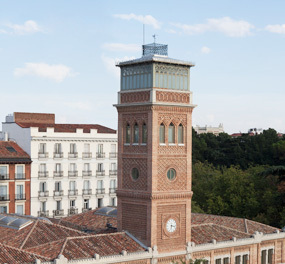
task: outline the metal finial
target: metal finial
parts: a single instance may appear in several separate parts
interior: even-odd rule
[[[154,44],[156,41],[156,37],[159,36],[155,34],[151,36],[154,38]]]

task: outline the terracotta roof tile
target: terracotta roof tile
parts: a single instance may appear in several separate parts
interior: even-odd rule
[[[31,123],[26,123],[16,122],[17,124],[23,128],[36,127],[38,127],[39,132],[46,132],[48,127],[51,128],[53,127],[55,132],[59,132],[74,133],[76,132],[76,129],[83,129],[84,134],[85,133],[90,133],[90,129],[95,129],[99,130],[96,132],[101,133],[108,133],[115,134],[116,130],[100,125],[96,124],[51,124]]]
[[[115,255],[119,254],[124,250],[130,253],[132,252],[145,251],[145,249],[136,242],[129,236],[124,232],[119,233],[106,234],[83,236],[85,237],[76,237],[70,238],[28,249],[28,251],[42,255],[53,259],[57,257],[61,254],[65,256],[68,260],[74,259],[89,258],[93,258],[95,254],[99,254],[100,256],[104,256]]]
[[[0,141],[0,163],[2,161],[6,162],[8,158],[11,161],[19,159],[23,159],[28,161],[31,162],[30,156],[21,148],[14,142],[10,141]]]

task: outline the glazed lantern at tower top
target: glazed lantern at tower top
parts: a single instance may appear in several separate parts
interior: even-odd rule
[[[121,69],[121,79],[120,90],[122,91],[142,89],[158,88],[181,91],[190,91],[190,67],[195,65],[192,63],[170,58],[168,56],[168,46],[163,44],[153,43],[151,44],[143,45],[143,55],[141,58],[127,61],[124,61],[117,64]]]

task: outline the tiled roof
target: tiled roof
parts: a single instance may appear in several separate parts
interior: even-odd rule
[[[74,228],[72,224],[83,227],[82,228],[82,229],[86,229],[94,231],[97,233],[115,231],[107,228],[107,223],[111,224],[113,228],[117,228],[117,221],[116,217],[105,216],[101,215],[94,215],[94,213],[99,209],[94,209],[96,210],[91,210],[83,213],[67,217],[62,219],[59,223],[61,225],[68,226],[72,228]]]
[[[83,236],[87,235],[82,232],[69,228],[59,225],[52,224],[41,220],[37,220],[32,224],[20,230],[11,229],[11,228],[0,227],[0,234],[1,232],[0,243],[1,243],[21,249],[25,249],[30,247],[34,247],[40,245],[51,242],[66,238],[66,237]]]
[[[129,253],[143,251],[145,251],[145,249],[128,235],[124,231],[119,233],[107,234],[91,235],[82,237],[78,237],[68,238],[62,240],[32,248],[28,249],[29,252],[31,252],[54,259],[60,255],[64,255],[68,260],[74,259],[93,258],[95,254],[99,254],[101,256],[106,256],[122,254],[121,253],[124,249]]]
[[[214,224],[229,228],[252,235],[253,235],[255,231],[266,233],[273,233],[275,232],[277,228],[273,227],[253,221],[247,219],[241,218],[222,216],[213,215],[205,214],[192,213],[192,225],[206,224]]]
[[[96,124],[50,124],[32,123],[26,123],[16,122],[17,124],[23,128],[36,127],[38,127],[39,132],[46,132],[48,127],[53,127],[55,132],[59,132],[74,133],[76,132],[76,129],[83,129],[84,134],[85,133],[90,133],[91,128],[92,129],[97,129],[98,134],[99,133],[108,133],[115,134],[116,130],[100,125]]]
[[[13,161],[21,159],[22,160],[26,160],[28,163],[29,161],[31,162],[30,156],[21,148],[14,142],[10,141],[0,141],[0,163],[4,162]]]
[[[6,245],[0,244],[0,263],[15,264],[20,264],[35,263],[36,258],[37,259],[43,261],[49,261],[52,260],[47,257],[40,256],[33,253],[32,253],[12,247]]]

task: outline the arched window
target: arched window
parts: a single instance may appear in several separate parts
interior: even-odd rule
[[[181,123],[178,127],[178,144],[183,144],[184,142],[183,138],[184,134],[183,136],[184,132],[183,134],[183,127]]]
[[[142,130],[142,143],[147,143],[147,127],[145,123],[143,123]]]
[[[126,143],[130,143],[131,133],[130,125],[127,123],[126,128]]]
[[[159,130],[159,143],[165,143],[165,128],[164,124],[161,124]]]
[[[137,123],[135,123],[133,133],[133,143],[139,143],[139,127]]]
[[[175,127],[172,122],[169,126],[168,131],[168,143],[175,143]]]

